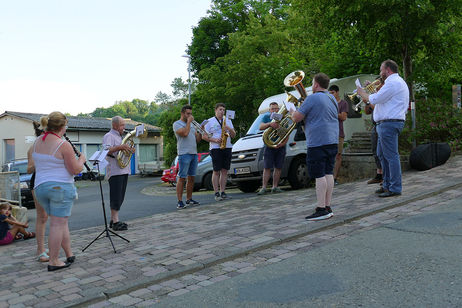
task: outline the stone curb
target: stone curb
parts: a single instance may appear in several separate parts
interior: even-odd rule
[[[252,246],[222,255],[207,259],[206,261],[198,264],[191,264],[179,269],[168,272],[160,273],[154,278],[141,278],[133,282],[128,283],[122,287],[119,287],[103,291],[101,290],[93,290],[95,294],[87,294],[81,298],[64,304],[63,307],[85,307],[89,305],[125,294],[156,284],[196,272],[203,269],[241,257],[278,245],[295,240],[308,235],[324,231],[330,229],[391,209],[403,206],[412,202],[429,198],[449,190],[462,187],[462,181],[461,181],[445,187],[432,190],[422,195],[414,194],[399,202],[388,202],[382,206],[373,209],[350,215],[338,220],[334,218],[329,220],[322,227],[313,223],[311,229],[307,224],[307,228],[289,236],[256,244]]]

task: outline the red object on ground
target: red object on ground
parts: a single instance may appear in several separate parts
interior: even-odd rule
[[[162,174],[161,180],[166,183],[168,183],[175,187],[176,183],[176,179],[179,168],[177,157],[176,157],[172,165],[169,169],[165,169]],[[203,153],[198,153],[198,162],[201,162],[203,159],[209,155],[209,152],[205,152]]]

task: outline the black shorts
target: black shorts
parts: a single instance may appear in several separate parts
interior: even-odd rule
[[[211,158],[212,156],[213,170],[215,171],[219,171],[223,169],[229,170],[230,168],[232,149],[230,148],[226,148],[224,149],[212,149],[210,152]]]
[[[282,169],[286,152],[286,148],[285,146],[278,148],[272,148],[265,146],[264,153],[264,168],[266,169],[270,169],[274,168],[278,169]]]
[[[122,204],[124,200],[128,179],[128,174],[123,174],[125,175],[121,175],[111,176],[108,181],[109,182],[110,194],[110,208],[114,210],[119,211]]]
[[[338,150],[337,144],[330,144],[317,147],[309,147],[307,151],[307,163],[309,176],[312,178],[319,178],[323,177],[327,174],[333,174],[333,170],[335,163],[335,158],[337,154]]]

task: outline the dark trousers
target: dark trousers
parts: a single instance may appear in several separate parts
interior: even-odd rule
[[[119,211],[122,204],[124,200],[126,190],[128,179],[128,174],[123,174],[125,175],[121,175],[111,176],[108,181],[109,182],[110,194],[110,208],[113,210]]]

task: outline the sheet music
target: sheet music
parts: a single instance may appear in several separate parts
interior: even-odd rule
[[[270,119],[274,120],[273,119],[277,121],[280,121],[282,118],[283,117],[282,114],[277,113],[273,112],[272,114],[271,112]]]
[[[294,111],[296,111],[296,107],[295,106],[292,102],[288,102],[284,101],[285,106],[286,108],[289,112],[293,110]]]
[[[226,113],[226,117],[229,119],[234,119],[235,117],[235,111],[231,110],[227,110]]]
[[[89,161],[95,161],[102,162],[107,155],[109,151],[110,150],[100,150],[102,151],[97,151],[90,157]]]
[[[355,81],[356,88],[357,87],[362,88],[361,82],[360,81],[358,77]]]
[[[144,124],[143,124],[136,126],[136,136],[134,137],[137,137],[143,134],[144,132]]]

